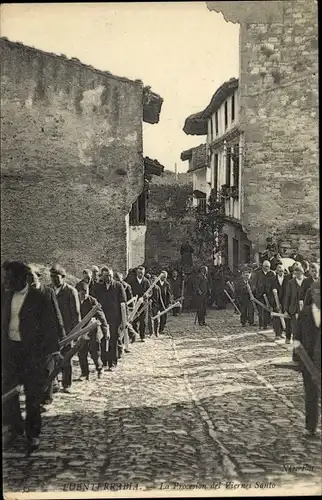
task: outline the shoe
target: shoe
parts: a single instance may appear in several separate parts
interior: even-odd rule
[[[60,391],[60,388],[58,384],[57,384],[53,386],[53,393],[56,393]]]
[[[97,370],[97,377],[100,378],[101,378],[102,374],[102,368],[101,368]]]
[[[76,380],[80,381],[84,381],[84,380],[88,381],[89,379],[89,375],[82,375],[79,377],[80,378]]]
[[[286,339],[285,342],[285,344],[291,344],[291,340],[290,339]]]
[[[27,453],[29,454],[35,451],[39,448],[40,442],[39,438],[28,438],[27,443]]]
[[[49,405],[53,403],[53,399],[52,398],[48,398],[44,401],[43,405]]]
[[[10,429],[3,437],[3,449],[5,450],[11,447],[17,438],[24,435],[24,430],[22,429],[16,430]]]
[[[40,408],[40,412],[41,414],[46,412],[48,410],[42,405]]]
[[[141,342],[145,342],[145,339],[141,339]]]
[[[126,353],[130,353],[131,351],[127,349],[125,349],[124,352]]]
[[[264,328],[261,326],[259,326],[259,330],[263,330]]]
[[[62,392],[67,394],[71,394],[72,392],[70,387],[66,387],[64,388],[63,386],[62,391]]]

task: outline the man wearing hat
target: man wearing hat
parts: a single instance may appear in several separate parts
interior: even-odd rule
[[[284,313],[284,308],[285,297],[287,286],[288,280],[285,275],[283,263],[278,263],[276,269],[276,274],[269,283],[267,292],[267,296],[270,304],[274,312],[279,312]],[[272,323],[275,334],[275,339],[278,340],[283,338],[283,329],[281,323],[280,317],[273,317]],[[286,339],[288,344],[290,342],[291,334],[291,326],[289,318],[285,318],[286,334]],[[277,304],[275,297],[277,295],[278,300],[280,308]]]
[[[305,298],[308,287],[308,280],[304,276],[304,271],[301,265],[297,264],[293,269],[294,277],[289,280],[287,286],[285,296],[284,306],[284,310],[289,314],[291,321],[291,327],[294,340],[297,340],[298,334],[298,320],[299,314],[303,308]],[[294,354],[292,359],[295,359]]]
[[[80,308],[79,300],[77,290],[73,287],[65,282],[66,273],[64,268],[59,265],[54,265],[50,270],[50,274],[52,285],[54,289],[60,312],[62,316],[66,335],[68,335],[73,328],[81,321]],[[68,364],[64,365],[62,372],[62,382],[63,392],[70,393],[70,389],[72,384],[72,365],[70,360]],[[71,347],[69,343],[62,351],[62,355],[66,354]]]
[[[238,305],[241,312],[240,320],[243,327],[246,326],[247,321],[251,327],[254,325],[254,307],[251,301],[247,285],[250,284],[251,274],[252,270],[249,266],[245,265],[242,269],[242,275],[240,279],[236,283],[235,288],[235,292]]]
[[[81,380],[89,380],[88,352],[90,354],[96,368],[98,378],[100,378],[102,370],[101,351],[101,341],[103,337],[107,343],[110,337],[109,328],[106,317],[100,305],[95,317],[100,322],[100,326],[88,334],[88,339],[84,345],[79,351],[78,354],[81,371]],[[89,295],[89,284],[85,282],[80,282],[78,285],[78,291],[80,302],[80,310],[82,319],[90,312],[92,308],[98,304],[98,301],[93,297]]]
[[[270,263],[267,259],[262,263],[262,268],[255,272],[253,276],[253,280],[252,287],[254,291],[254,295],[261,303],[265,304],[265,300],[264,295],[268,293],[269,284],[271,280],[275,275],[274,271],[270,270]],[[258,309],[259,323],[259,329],[267,329],[270,317],[270,313],[263,308],[259,304],[257,308]]]
[[[312,303],[304,307],[299,316],[298,325],[298,338],[314,365],[318,374],[321,370],[321,306],[320,279],[311,285],[311,291]],[[309,438],[315,437],[317,431],[319,419],[319,409],[318,400],[320,395],[318,387],[305,365],[301,363],[302,374],[303,378],[305,394],[306,431],[305,435]],[[319,375],[321,381],[321,372]]]

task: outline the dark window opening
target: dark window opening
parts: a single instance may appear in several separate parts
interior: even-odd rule
[[[214,140],[213,139],[213,122],[211,117],[210,122],[210,141]]]
[[[225,129],[227,129],[228,125],[228,103],[229,102],[225,101],[224,114],[225,114],[224,118],[225,122]]]
[[[232,239],[233,245],[233,270],[236,271],[239,265],[239,241],[235,238]]]
[[[231,102],[231,118],[233,122],[235,118],[235,95],[232,95]]]
[[[215,115],[215,130],[216,136],[217,136],[219,132],[218,119],[218,113],[216,110]]]
[[[233,186],[236,186],[234,187],[239,188],[239,150],[238,152],[239,148],[237,145],[234,148],[233,161]]]
[[[136,201],[132,204],[132,207],[129,216],[129,222],[131,226],[144,225],[146,224],[146,193],[144,190],[139,196]]]
[[[229,186],[231,185],[231,148],[227,148],[226,157],[226,185]]]
[[[222,236],[221,250],[221,254],[223,262],[224,265],[228,266],[228,235],[224,233]]]
[[[218,189],[218,154],[215,154],[214,157],[214,186],[213,188],[215,193],[217,193]]]
[[[244,245],[244,263],[250,263],[251,261],[251,250],[249,245]]]
[[[207,201],[206,197],[202,198],[199,198],[197,204],[198,207],[201,212],[205,213],[206,211],[207,205]]]

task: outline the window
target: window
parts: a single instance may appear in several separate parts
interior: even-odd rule
[[[218,154],[215,154],[214,157],[214,186],[213,188],[215,193],[217,194],[218,186]]]
[[[210,122],[210,141],[214,140],[213,139],[213,122],[211,117]]]
[[[217,136],[219,132],[218,119],[218,112],[216,111],[214,116],[215,120],[215,132],[216,136]]]
[[[197,203],[199,204],[197,205],[201,212],[205,213],[206,212],[207,202],[207,201],[206,197],[202,198],[199,198]]]
[[[227,146],[226,155],[226,185],[229,186],[231,185],[231,150],[230,146],[229,149]]]
[[[239,241],[235,238],[232,239],[233,247],[233,269],[234,273],[238,268],[239,264]]]
[[[250,246],[245,244],[244,247],[244,263],[250,263],[251,261],[251,255]]]
[[[234,145],[233,164],[233,186],[239,188],[239,147],[238,145]]]
[[[228,103],[229,102],[225,101],[224,112],[225,128],[226,130],[228,126]]]
[[[143,191],[132,205],[132,207],[129,216],[129,222],[131,226],[144,225],[146,224],[146,193],[147,192]]]
[[[232,122],[234,121],[235,117],[235,95],[233,94],[231,98],[231,118]]]

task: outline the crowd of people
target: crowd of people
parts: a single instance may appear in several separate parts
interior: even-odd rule
[[[26,397],[26,423],[22,420],[18,393],[14,393],[3,405],[4,415],[3,424],[10,426],[6,439],[7,447],[20,435],[26,433],[28,450],[32,451],[38,448],[41,428],[41,414],[52,401],[54,392],[60,390],[67,394],[72,393],[72,366],[70,353],[75,342],[62,342],[81,322],[96,305],[96,311],[91,320],[97,322],[77,352],[81,373],[80,380],[89,380],[88,354],[96,366],[97,377],[101,377],[103,371],[114,371],[123,355],[130,351],[125,342],[126,333],[131,343],[139,339],[144,343],[147,335],[159,337],[164,332],[167,322],[167,311],[169,307],[174,316],[180,314],[182,301],[179,274],[174,271],[169,281],[167,271],[162,271],[157,278],[147,273],[143,266],[130,270],[126,278],[119,272],[115,272],[108,267],[85,269],[81,280],[74,286],[66,282],[66,271],[61,265],[54,265],[50,270],[51,285],[41,284],[41,273],[36,266],[15,261],[3,263],[2,301],[3,395],[19,384],[23,384]],[[61,364],[61,375],[48,382],[58,365]],[[122,314],[122,304],[125,309],[125,320]],[[142,301],[136,311],[136,301]]]
[[[3,394],[7,394],[19,384],[23,385],[26,398],[26,421],[22,419],[18,391],[14,393],[3,402],[3,424],[9,427],[6,437],[5,447],[10,446],[19,435],[26,434],[28,453],[38,448],[41,429],[41,415],[52,402],[56,391],[62,391],[66,394],[72,394],[73,375],[71,359],[75,341],[69,341],[69,336],[95,307],[95,313],[88,323],[95,321],[91,332],[86,335],[77,353],[81,372],[80,381],[88,380],[90,375],[88,356],[93,360],[98,378],[102,377],[103,371],[114,371],[122,357],[130,351],[130,344],[138,340],[145,342],[146,336],[158,336],[165,332],[169,310],[176,317],[185,305],[186,285],[183,275],[174,269],[169,279],[165,269],[157,276],[147,273],[143,265],[130,270],[126,277],[108,267],[85,269],[82,274],[82,279],[74,286],[66,282],[66,271],[61,265],[53,265],[50,270],[51,285],[43,285],[40,269],[31,264],[15,261],[3,263],[3,277],[1,299],[2,310]],[[285,269],[282,261],[275,257],[263,261],[259,268],[244,266],[238,275],[222,283],[220,293],[231,300],[240,315],[241,326],[255,325],[255,309],[258,315],[260,329],[267,329],[271,320],[277,338],[290,344],[292,338],[301,341],[311,358],[316,359],[316,340],[308,341],[307,328],[307,317],[316,327],[315,338],[319,336],[320,287],[318,263],[297,262],[289,269]],[[196,320],[201,328],[206,325],[206,313],[209,302],[219,309],[214,300],[214,283],[207,267],[203,265],[192,281],[192,287],[195,299]],[[317,390],[308,373],[304,368],[303,373],[306,396],[308,433],[314,434],[317,424]],[[281,314],[271,318],[272,311]],[[300,364],[294,352],[293,361]]]

